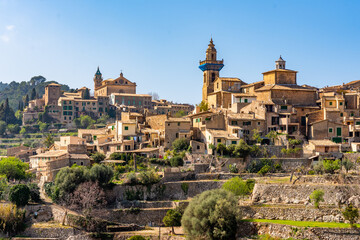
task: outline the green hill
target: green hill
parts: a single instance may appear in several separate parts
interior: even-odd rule
[[[10,83],[4,83],[0,82],[0,103],[4,102],[8,97],[10,106],[14,111],[18,110],[19,102],[22,101],[24,96],[28,95],[30,100],[32,95],[33,89],[35,89],[37,97],[41,97],[45,92],[45,86],[51,83],[58,83],[55,81],[46,81],[45,77],[39,76],[35,76],[28,81],[16,82],[14,81]],[[69,86],[61,84],[62,85],[61,90],[66,91],[70,90]]]

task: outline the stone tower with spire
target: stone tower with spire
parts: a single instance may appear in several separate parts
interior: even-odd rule
[[[286,64],[285,60],[282,59],[281,54],[279,58],[276,62],[275,60],[276,65],[276,69],[286,69],[285,66],[285,62]]]
[[[103,81],[102,75],[99,69],[99,67],[98,67],[96,72],[94,76],[94,90],[101,86],[101,82]]]
[[[206,51],[206,60],[200,61],[200,65],[199,67],[203,72],[203,79],[202,100],[205,102],[209,101],[208,100],[208,95],[213,92],[214,92],[214,81],[219,77],[219,73],[222,68],[223,68],[224,64],[223,65],[223,60],[217,60],[217,52],[214,44],[212,38],[211,38],[210,42]]]

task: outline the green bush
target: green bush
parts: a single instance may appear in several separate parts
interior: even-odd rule
[[[239,196],[244,196],[250,194],[251,194],[253,187],[254,182],[250,181],[252,180],[245,181],[243,180],[239,177],[235,177],[228,180],[223,184],[222,188],[233,193],[234,195]]]
[[[126,240],[146,240],[143,236],[139,235],[135,235],[131,237]]]
[[[157,183],[161,180],[160,176],[152,169],[150,170],[144,171],[140,173],[138,178],[138,182],[143,185],[151,185]]]
[[[230,192],[223,189],[216,189],[203,192],[192,199],[185,211],[182,218],[181,222],[184,232],[189,239],[211,239],[215,240],[219,239],[235,239],[238,224],[240,219],[240,215],[236,196]]]
[[[346,159],[342,161],[342,167],[343,165],[347,174],[348,172],[348,171],[355,168],[355,164],[348,159]]]
[[[251,151],[251,147],[242,139],[240,139],[239,143],[236,145],[234,150],[232,154],[233,156],[238,157],[244,158],[248,156],[249,155]]]
[[[189,186],[188,183],[183,182],[181,185],[181,188],[186,196],[188,193]]]
[[[268,165],[263,166],[259,171],[258,174],[262,176],[264,176],[271,171],[271,167]]]
[[[37,203],[41,201],[40,196],[40,189],[36,183],[32,183],[28,184],[28,185],[30,192],[30,200],[33,202]]]
[[[155,158],[152,158],[148,161],[152,164],[154,164],[162,166],[170,166],[170,162],[168,160]]]
[[[28,202],[30,198],[30,190],[28,186],[24,184],[20,184],[13,186],[10,190],[9,196],[9,200],[17,206],[25,206]]]
[[[249,173],[257,173],[261,174],[264,173],[266,174],[265,170],[268,170],[268,172],[274,172],[278,169],[281,169],[281,165],[279,163],[279,165],[275,167],[276,164],[275,164],[274,160],[265,158],[261,159],[257,159],[252,161],[248,164],[246,168]],[[265,168],[264,169],[263,168],[264,166],[268,166],[268,167]],[[260,171],[262,168],[263,170],[261,172]],[[271,169],[267,168],[270,167],[270,168]]]
[[[99,163],[105,159],[106,157],[105,155],[99,152],[97,152],[92,155],[91,156],[91,157],[94,161],[95,163]]]
[[[179,138],[181,139],[176,139],[172,144],[172,148],[176,151],[182,151],[187,150],[189,146],[189,141],[184,138]]]
[[[334,174],[337,169],[338,171],[341,167],[341,163],[339,159],[335,160],[323,160],[323,165],[325,173],[327,173]]]
[[[50,186],[48,191],[51,192],[47,195],[52,198],[53,201],[58,202],[64,200],[69,194],[73,193],[77,186],[82,183],[90,181],[97,182],[103,188],[107,188],[112,184],[111,181],[113,175],[113,171],[110,166],[94,164],[90,169],[86,167],[82,166],[77,166],[75,165],[71,167],[62,168],[57,174],[54,181],[54,185]]]
[[[357,208],[353,207],[351,203],[350,205],[347,206],[343,212],[342,212],[345,219],[349,221],[351,226],[354,227],[354,222],[355,224],[359,217],[359,212]]]
[[[170,159],[170,164],[172,167],[176,167],[183,166],[184,162],[182,157],[178,156],[175,156]]]
[[[182,215],[178,210],[174,209],[169,209],[171,210],[168,210],[164,218],[163,219],[163,223],[164,223],[166,227],[172,227],[172,231],[175,235],[174,229],[174,226],[181,226],[181,221]]]
[[[315,208],[319,208],[319,203],[322,201],[324,201],[324,192],[321,190],[314,190],[309,197],[310,197],[311,202],[313,202],[315,207]]]
[[[237,167],[236,163],[232,164],[229,164],[228,168],[229,168],[230,173],[238,173],[239,171]]]

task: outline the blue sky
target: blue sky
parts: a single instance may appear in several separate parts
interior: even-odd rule
[[[73,88],[88,87],[93,88],[93,76],[99,64],[104,78],[115,78],[123,71],[125,77],[138,84],[137,93],[157,92],[160,97],[177,102],[199,103],[201,99],[202,73],[198,68],[199,60],[205,59],[205,51],[211,35],[218,51],[218,58],[223,58],[225,66],[219,75],[226,77],[238,77],[249,83],[262,80],[262,72],[274,69],[274,62],[281,54],[287,62],[287,68],[299,71],[298,76],[298,84],[307,84],[316,86],[333,85],[360,79],[360,1],[236,1],[216,0],[182,1],[168,0],[164,1],[150,0],[143,1],[133,0],[124,1],[58,0],[39,1],[35,0],[0,0],[0,81],[5,82],[29,80],[32,76],[42,75],[48,79],[67,84]]]

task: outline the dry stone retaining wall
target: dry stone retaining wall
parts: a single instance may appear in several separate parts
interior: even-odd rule
[[[340,202],[341,203],[346,203],[350,197],[360,195],[360,185],[330,185],[312,184],[304,185],[276,184],[255,184],[253,192],[252,199],[254,202],[267,203],[265,202],[282,203],[287,203],[285,204],[293,203],[297,204],[302,203],[306,203],[309,201],[309,197],[312,192],[317,189],[320,189],[324,191],[324,204],[332,204],[336,205]]]
[[[340,228],[312,228],[296,227],[285,225],[266,223],[242,223],[239,227],[239,236],[263,235],[268,234],[272,236],[277,238],[286,239],[291,238],[296,239],[327,240],[360,240],[360,229]]]

